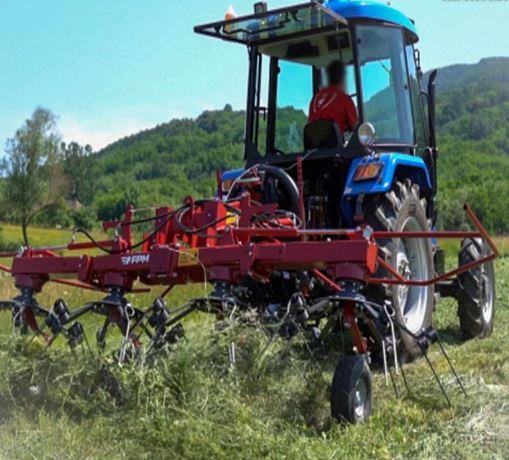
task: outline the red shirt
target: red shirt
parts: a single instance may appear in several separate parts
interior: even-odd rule
[[[357,112],[355,106],[351,97],[347,95],[340,89],[332,86],[320,89],[311,102],[309,112],[309,123],[319,120],[331,120],[336,122],[342,133],[348,132],[352,132],[357,124],[358,118]]]

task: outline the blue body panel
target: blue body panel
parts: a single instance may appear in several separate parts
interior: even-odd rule
[[[355,211],[355,198],[362,194],[379,194],[387,192],[391,189],[395,179],[395,175],[398,168],[405,168],[406,170],[404,177],[412,179],[412,182],[418,184],[422,190],[429,190],[431,187],[431,182],[427,168],[422,158],[406,154],[398,153],[384,153],[374,157],[367,157],[354,159],[350,168],[345,186],[345,190],[341,202],[341,209],[345,217],[349,220],[349,224],[353,225],[353,218]],[[357,182],[353,180],[356,171],[359,166],[370,162],[383,163],[384,165],[382,172],[379,177],[372,180]]]
[[[243,168],[239,169],[226,171],[222,173],[221,178],[222,182],[230,180],[234,181],[235,180],[246,170]],[[221,199],[225,199],[228,193],[224,192],[223,191]],[[216,191],[215,196],[217,199],[217,192]]]
[[[238,178],[245,170],[246,169],[242,168],[240,169],[225,171],[222,175],[222,179],[223,181],[230,180],[234,180]]]
[[[350,1],[342,0],[326,0],[324,6],[330,9],[339,15],[346,19],[365,19],[392,23],[401,26],[411,32],[417,40],[417,30],[413,22],[401,12],[391,7],[379,2],[359,0]]]
[[[423,190],[431,190],[431,182],[428,170],[422,158],[406,154],[398,153],[384,153],[379,155],[354,159],[351,164],[340,205],[342,213],[348,222],[349,226],[354,226],[354,221],[356,198],[362,194],[382,194],[387,192],[392,188],[398,168],[405,168],[404,178],[409,178]],[[356,171],[359,166],[370,162],[383,163],[384,165],[382,172],[378,178],[357,182],[353,180]],[[234,180],[244,172],[244,169],[239,169],[224,172],[222,176],[222,180]]]

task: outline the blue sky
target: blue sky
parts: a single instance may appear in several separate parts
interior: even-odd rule
[[[93,144],[96,149],[123,136],[155,125],[175,117],[195,116],[205,109],[222,108],[227,101],[237,108],[243,108],[245,103],[246,52],[243,47],[195,35],[191,32],[194,25],[222,18],[231,2],[238,14],[251,13],[253,2],[244,0],[194,0],[188,1],[164,0],[0,0],[0,147],[39,104],[48,107],[58,115],[59,129],[64,139]],[[391,4],[416,20],[421,39],[422,62],[425,69],[455,63],[473,63],[483,57],[509,55],[509,0],[392,0]],[[300,1],[268,0],[271,7],[285,6]]]

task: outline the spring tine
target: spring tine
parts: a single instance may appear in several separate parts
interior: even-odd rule
[[[427,363],[431,370],[434,376],[434,377],[438,384],[450,408],[451,406],[452,408],[452,404],[439,377],[438,376],[430,360],[426,351],[421,346],[421,351],[422,351]]]
[[[151,340],[154,335],[148,328],[144,323],[142,323],[138,325],[142,330],[149,338]],[[134,330],[134,327],[133,328]]]
[[[33,335],[27,343],[26,346],[28,346],[34,341],[36,337],[43,335],[44,332],[47,327],[46,323],[42,328],[39,328],[36,332],[35,330]],[[49,341],[48,342],[49,344]]]
[[[437,340],[442,353],[444,356],[451,370],[454,375],[456,380],[464,395],[464,396],[468,396],[466,390],[464,386],[449,357],[444,348],[442,341],[439,336],[437,331],[436,333],[437,339]]]
[[[399,398],[399,393],[394,376],[394,375],[391,368],[389,367],[388,369],[390,378],[394,391],[396,398]]]
[[[387,357],[386,344],[382,337],[382,347],[383,363],[384,369],[385,383],[387,387],[389,384],[388,368]]]
[[[23,318],[24,314],[24,311],[25,307],[21,305],[18,305],[16,310],[13,309],[12,314],[13,312],[12,319],[12,337],[15,338],[16,336],[16,330],[18,322],[21,318],[22,322],[21,324],[24,324]]]
[[[97,339],[98,349],[101,350],[104,348],[105,344],[105,340],[107,332],[109,326],[111,321],[109,317],[106,317],[102,327],[99,330],[97,334]]]
[[[397,323],[398,327],[407,333],[412,337],[417,340],[418,345],[421,351],[424,356],[427,363],[432,372],[434,377],[438,384],[449,406],[452,407],[452,404],[439,377],[434,368],[428,356],[426,348],[419,341],[420,337],[413,333],[405,326],[398,322]],[[426,337],[426,340],[429,340],[429,337]],[[438,335],[435,330],[436,335]]]
[[[89,352],[93,359],[95,356],[92,350],[85,331],[84,331],[83,335],[84,341],[84,343]]]
[[[406,376],[406,372],[404,371],[403,364],[398,355],[399,366],[404,383],[407,393],[410,397],[411,393]]]

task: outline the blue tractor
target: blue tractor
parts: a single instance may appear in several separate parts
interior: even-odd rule
[[[387,5],[371,1],[324,0],[269,11],[265,2],[256,3],[254,14],[243,17],[228,15],[226,20],[195,27],[196,32],[247,46],[249,60],[249,71],[245,131],[244,169],[222,173],[222,195],[225,200],[239,194],[253,180],[249,171],[260,170],[264,181],[259,188],[259,200],[265,203],[278,203],[278,207],[298,213],[300,205],[304,208],[302,225],[309,229],[353,228],[366,225],[375,230],[401,232],[426,232],[434,229],[437,218],[437,149],[435,131],[435,84],[437,72],[431,72],[425,92],[421,86],[423,78],[417,45],[418,35],[414,22],[402,13]],[[494,314],[494,275],[492,264],[480,269],[471,270],[451,282],[430,286],[367,285],[362,293],[371,302],[387,306],[408,331],[415,334],[430,327],[435,306],[441,296],[457,297],[461,332],[465,338],[485,336],[492,331]],[[326,81],[325,69],[334,60],[340,60],[346,68],[348,93],[353,98],[360,121],[349,137],[331,120],[307,121],[308,104]],[[444,271],[444,255],[434,240],[411,238],[394,238],[379,242],[383,258],[405,278],[420,280],[430,279]],[[332,389],[332,411],[334,417],[354,422],[362,421],[371,411],[370,381],[362,378],[365,370],[361,361],[347,356],[338,366]],[[464,265],[482,257],[486,250],[478,239],[467,239],[462,244],[459,263]],[[400,332],[393,345],[408,359],[419,355],[421,351],[413,334]],[[354,388],[344,388],[348,383],[340,376],[353,374],[360,376]],[[298,170],[302,166],[302,184],[298,184]],[[351,399],[340,397],[345,392],[353,391]],[[299,186],[303,191],[303,203],[299,203]]]

